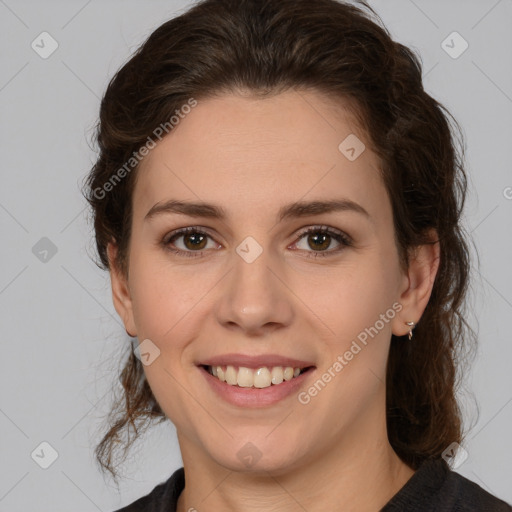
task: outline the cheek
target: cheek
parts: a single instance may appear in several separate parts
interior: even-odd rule
[[[330,329],[330,335],[339,343],[345,344],[356,338],[360,333],[374,325],[381,315],[391,308],[394,301],[393,271],[385,262],[378,258],[367,258],[364,262],[360,261],[349,268],[345,268],[333,271],[323,279],[316,279],[315,284],[318,291],[323,290],[322,293],[310,294],[311,299],[306,301]],[[385,330],[391,328],[386,324]]]
[[[174,269],[170,270],[169,265],[164,265],[152,258],[143,259],[140,255],[134,262],[130,270],[131,288],[134,319],[140,343],[147,338],[158,347],[159,355],[150,365],[144,366],[144,372],[154,396],[165,413],[171,420],[180,425],[188,410],[186,400],[188,395],[183,395],[182,386],[177,382],[184,382],[186,377],[183,362],[189,340],[194,339],[193,329],[197,329],[198,322],[194,321],[194,315],[198,314],[199,308],[194,306],[205,293],[192,284],[190,280],[201,281]]]
[[[355,417],[361,414],[368,405],[381,392],[385,377],[392,322],[397,310],[393,307],[396,275],[392,265],[394,260],[381,257],[367,258],[366,263],[354,267],[349,271],[340,272],[338,282],[331,281],[332,292],[321,297],[314,307],[318,307],[319,315],[335,334],[330,333],[329,339],[326,343],[329,355],[324,360],[322,372],[329,373],[329,369],[336,375],[323,398],[319,400],[326,407],[335,407],[345,411],[347,417]],[[337,367],[332,367],[337,362]]]
[[[164,279],[155,280],[153,274],[144,269],[133,272],[132,286],[131,288],[134,320],[138,330],[146,338],[157,340],[161,339],[163,335],[175,322],[174,318],[176,310],[171,300],[172,295],[172,291],[169,286],[164,286]],[[171,293],[165,293],[166,290]]]
[[[199,273],[191,266],[187,267],[176,265],[171,265],[162,257],[149,254],[141,254],[133,259],[130,269],[130,285],[133,308],[134,320],[138,330],[145,338],[150,338],[163,348],[169,339],[173,339],[173,346],[183,338],[183,331],[195,323],[191,320],[205,302],[203,298],[214,285],[217,279]]]

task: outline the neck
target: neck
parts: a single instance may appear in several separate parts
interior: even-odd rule
[[[381,427],[380,433],[375,432],[375,424],[366,422],[366,429],[357,426],[357,437],[344,432],[341,439],[325,453],[318,453],[306,462],[287,471],[261,471],[257,473],[237,472],[226,469],[205,456],[191,444],[180,439],[185,470],[186,486],[179,498],[177,512],[186,512],[193,509],[232,512],[243,510],[249,512],[290,512],[300,510],[315,512],[330,510],[341,510],[345,512],[378,511],[401,489],[415,472],[399,459],[389,443],[387,436],[384,416],[379,423]]]

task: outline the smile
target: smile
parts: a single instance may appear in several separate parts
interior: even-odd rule
[[[232,386],[247,388],[257,388],[261,389],[279,385],[284,382],[292,380],[308,370],[310,367],[303,368],[297,367],[285,366],[262,367],[255,369],[239,366],[228,365],[226,366],[202,366],[210,375],[215,377],[220,381]]]

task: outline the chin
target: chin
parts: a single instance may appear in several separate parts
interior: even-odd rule
[[[297,443],[290,443],[291,439],[278,443],[263,439],[252,441],[247,436],[242,440],[234,441],[225,449],[220,450],[217,444],[209,454],[215,462],[226,469],[234,472],[266,475],[270,474],[277,475],[286,473],[294,469],[300,465],[304,458],[303,453],[298,453]]]

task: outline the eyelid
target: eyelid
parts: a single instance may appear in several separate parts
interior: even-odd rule
[[[305,234],[312,232],[327,232],[330,234],[335,234],[346,239],[348,241],[353,242],[352,238],[345,232],[333,227],[326,225],[312,225],[298,231],[295,236],[301,237]]]
[[[208,228],[205,228],[201,226],[188,226],[183,228],[179,228],[168,233],[164,236],[162,242],[167,243],[174,238],[176,238],[181,235],[184,235],[190,233],[196,233],[206,235],[213,239],[213,237],[210,233]]]

